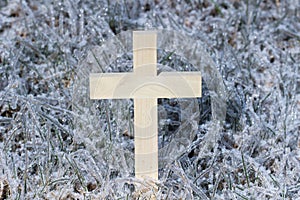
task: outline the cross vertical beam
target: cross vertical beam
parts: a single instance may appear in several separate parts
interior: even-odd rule
[[[149,177],[155,180],[158,180],[158,137],[157,130],[158,132],[157,121],[157,98],[134,98],[134,121],[135,157],[135,176],[138,178],[142,178]],[[157,76],[157,65],[156,67],[157,60],[156,33],[154,32],[135,31],[133,34],[133,71],[135,75],[142,76]],[[142,89],[143,85],[138,89]]]

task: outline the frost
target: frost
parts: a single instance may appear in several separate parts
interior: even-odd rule
[[[22,1],[0,1],[0,199],[130,199],[148,197],[154,192],[158,199],[297,199],[300,195],[300,142],[299,138],[300,124],[300,78],[299,74],[300,50],[299,0],[275,1],[207,0],[193,1],[82,1],[78,0]],[[153,28],[168,30],[160,34],[159,71],[202,71],[204,75],[203,88],[203,97],[192,101],[184,99],[175,100],[159,99],[159,143],[162,155],[173,155],[161,157],[160,179],[157,192],[150,190],[142,194],[137,193],[134,179],[133,100],[90,101],[86,84],[90,63],[95,61],[94,55],[101,55],[94,72],[127,72],[132,70],[131,39],[124,33],[129,30]],[[122,50],[119,43],[112,42],[102,49],[97,47],[114,40],[117,34],[119,41],[128,41]],[[207,52],[203,58],[198,60],[188,55],[202,55]],[[226,87],[218,90],[221,81]],[[172,36],[172,30],[181,34]],[[216,97],[227,100],[225,104]],[[151,182],[141,183],[150,187]],[[188,54],[184,54],[186,49],[191,50]],[[215,64],[217,68],[208,68]],[[163,153],[163,148],[170,150]]]

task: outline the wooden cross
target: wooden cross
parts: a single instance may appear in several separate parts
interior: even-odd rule
[[[135,177],[144,179],[148,177],[158,181],[158,135],[157,102],[157,98],[190,98],[201,97],[201,76],[200,72],[162,72],[157,76],[157,35],[155,31],[133,31],[133,73],[106,73],[90,74],[90,99],[115,99],[134,98],[134,126],[135,160]]]

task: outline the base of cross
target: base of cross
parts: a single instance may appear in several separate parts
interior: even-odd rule
[[[136,190],[133,195],[133,199],[141,199],[154,200],[158,199],[157,195],[158,191],[158,183],[153,180],[149,180],[149,178],[146,182],[144,178],[143,182],[139,183],[136,183]]]

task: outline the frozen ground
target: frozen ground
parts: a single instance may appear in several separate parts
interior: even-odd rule
[[[215,111],[211,107],[211,95],[205,87],[203,98],[193,101],[197,111],[184,107],[186,100],[160,100],[160,136],[160,148],[179,138],[184,141],[185,149],[160,166],[160,180],[156,194],[158,199],[300,199],[300,63],[300,0],[191,0],[179,1],[161,0],[149,1],[43,0],[0,0],[0,199],[144,199],[148,194],[137,195],[134,186],[136,182],[133,175],[132,101],[88,101],[83,106],[77,97],[84,96],[76,87],[87,71],[84,64],[91,51],[122,31],[143,28],[157,28],[183,32],[190,37],[203,43],[222,77],[227,93],[227,109],[223,129],[217,132],[213,145],[207,145],[207,135],[216,125],[211,122]],[[162,50],[159,54],[159,62],[176,70],[195,70],[196,66],[192,66],[186,59]],[[127,52],[103,71],[129,71],[131,65],[131,52]],[[179,116],[196,116],[186,121]],[[82,114],[87,111],[94,113],[91,117]],[[189,140],[179,136],[187,135]]]

